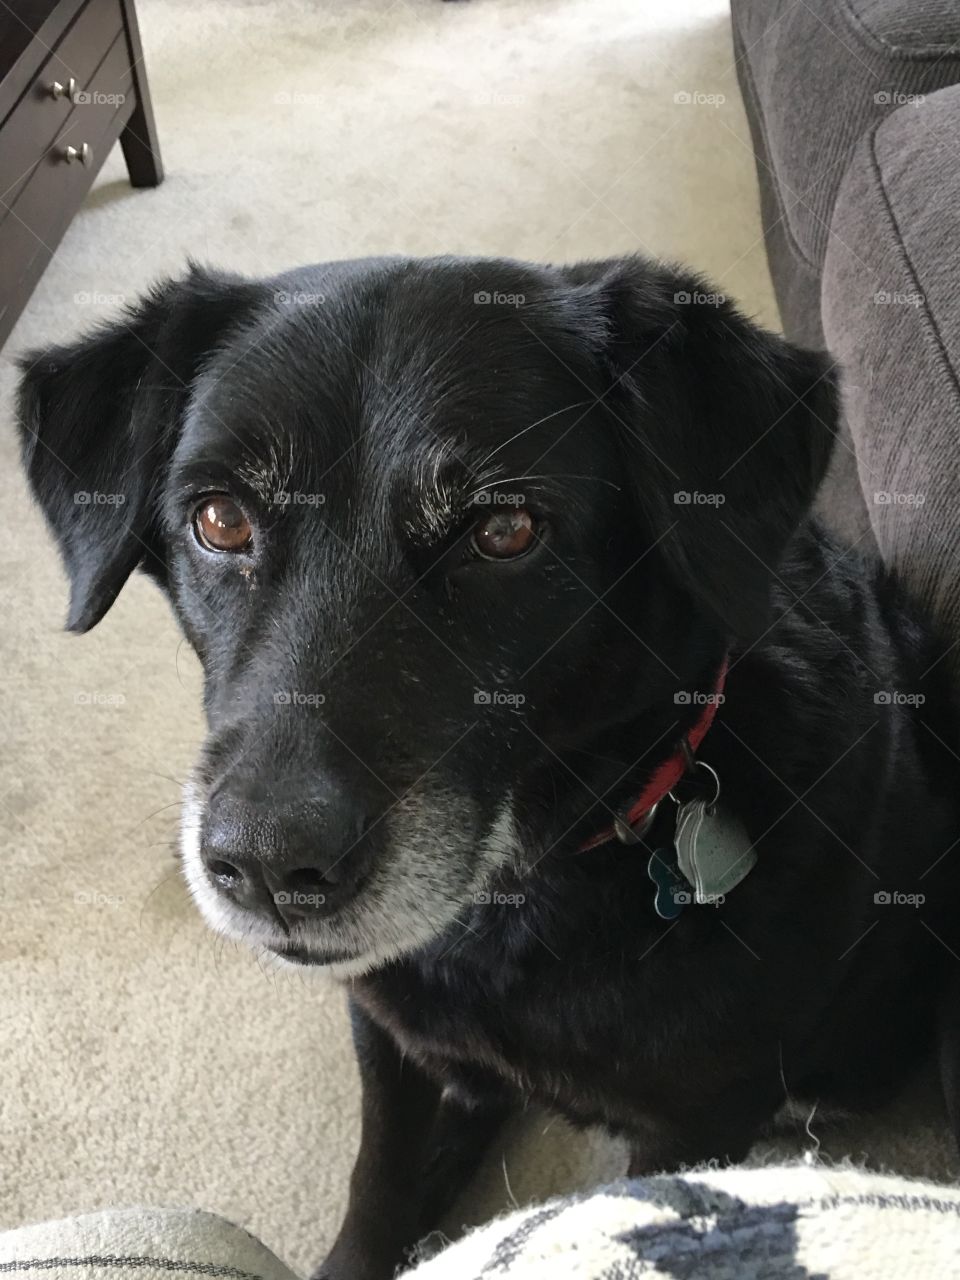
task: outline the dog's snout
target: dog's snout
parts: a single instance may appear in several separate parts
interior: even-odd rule
[[[304,791],[305,798],[281,798],[273,788],[257,787],[220,787],[208,802],[201,847],[202,860],[213,886],[233,902],[251,911],[290,923],[302,918],[331,916],[356,895],[372,863],[371,842],[365,837],[372,820],[362,805],[344,792],[327,787],[321,795]]]

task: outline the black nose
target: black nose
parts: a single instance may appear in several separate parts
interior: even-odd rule
[[[373,860],[372,842],[366,834],[372,819],[361,801],[332,786],[303,785],[293,796],[287,786],[282,794],[259,782],[219,787],[208,803],[201,844],[202,859],[212,883],[220,892],[239,905],[275,920],[278,915],[289,924],[299,919],[330,917],[356,896],[368,874]]]

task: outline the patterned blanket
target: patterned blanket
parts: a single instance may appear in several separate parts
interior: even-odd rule
[[[643,1280],[874,1280],[943,1280],[960,1277],[960,1189],[842,1168],[803,1165],[711,1170],[616,1183],[587,1194],[562,1198],[497,1219],[406,1274],[402,1280]]]
[[[960,1277],[960,1189],[819,1164],[696,1172],[616,1183],[587,1194],[561,1198],[493,1221],[404,1274],[402,1280],[703,1280],[953,1280]],[[0,1232],[0,1273],[30,1280],[173,1280],[298,1280],[292,1271],[251,1235],[216,1215],[187,1210],[117,1209]]]

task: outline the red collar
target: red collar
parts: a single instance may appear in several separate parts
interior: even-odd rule
[[[640,794],[618,822],[602,830],[582,844],[579,851],[583,852],[603,844],[618,836],[618,830],[634,829],[651,814],[656,806],[674,787],[688,770],[693,756],[712,724],[721,703],[728,669],[728,660],[725,656],[716,680],[713,693],[706,701],[701,715],[685,736],[677,750],[656,768]]]

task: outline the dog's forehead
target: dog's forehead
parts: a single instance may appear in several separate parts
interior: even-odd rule
[[[365,416],[364,429],[376,430],[381,415],[401,403],[419,417],[434,416],[433,426],[442,427],[450,404],[482,402],[529,384],[532,371],[540,382],[561,369],[561,358],[551,350],[551,328],[562,306],[550,281],[539,278],[534,269],[507,263],[500,271],[502,287],[487,287],[498,272],[488,266],[484,278],[472,264],[453,260],[400,262],[334,277],[312,273],[285,280],[286,288],[272,291],[271,304],[260,322],[264,360],[283,378],[283,365],[296,366],[299,383],[322,401],[330,397]]]
[[[454,500],[453,491],[490,480],[485,461],[493,450],[503,450],[532,424],[586,395],[557,346],[556,317],[560,304],[548,284],[518,266],[481,278],[474,267],[446,261],[439,264],[392,263],[329,278],[320,267],[266,285],[262,310],[211,361],[198,383],[189,424],[189,451],[233,459],[239,475],[259,491],[282,490],[291,483],[355,489],[361,481],[380,490],[381,497],[398,484],[414,495],[422,493],[428,525],[438,526]]]

